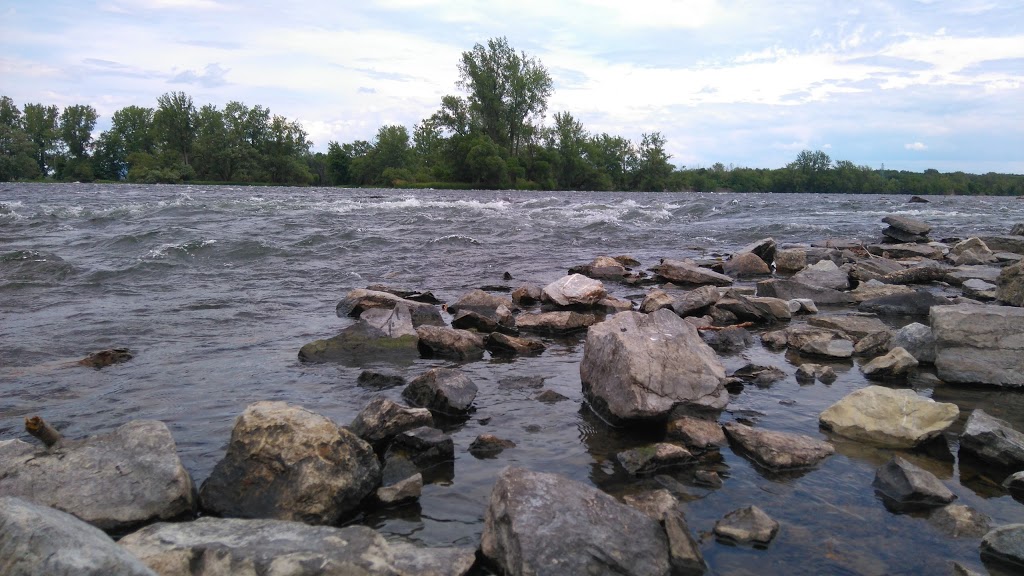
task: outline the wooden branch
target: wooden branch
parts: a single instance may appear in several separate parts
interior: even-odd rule
[[[728,326],[720,327],[714,326],[698,327],[698,331],[720,331],[729,328],[746,328],[753,327],[756,323],[749,321],[741,323]]]
[[[46,447],[51,447],[62,440],[62,435],[39,416],[30,417],[25,419],[25,428],[27,432],[38,439],[43,442]]]

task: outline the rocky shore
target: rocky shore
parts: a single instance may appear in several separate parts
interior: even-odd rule
[[[703,574],[709,569],[701,550],[706,538],[754,550],[767,547],[787,527],[753,502],[739,502],[703,537],[689,527],[685,502],[670,490],[650,490],[619,497],[563,476],[514,464],[494,478],[479,546],[423,547],[353,523],[366,511],[414,504],[427,484],[451,480],[456,447],[449,432],[477,411],[478,384],[458,367],[487,358],[528,358],[543,354],[553,339],[578,338],[584,349],[578,372],[586,404],[604,423],[654,440],[618,454],[614,465],[638,480],[668,470],[687,470],[695,482],[714,491],[728,481],[713,467],[722,450],[730,449],[770,476],[809,474],[835,454],[837,441],[926,454],[926,458],[968,457],[980,460],[1002,492],[1024,500],[1024,433],[984,411],[933,400],[907,384],[925,379],[965,387],[998,387],[1019,395],[1024,379],[1024,224],[1000,236],[931,240],[929,224],[897,216],[883,218],[878,244],[839,239],[781,246],[769,237],[722,258],[641,263],[627,256],[599,256],[546,286],[523,284],[468,290],[457,301],[442,303],[429,292],[374,285],[345,294],[336,313],[353,321],[337,335],[309,343],[297,353],[304,362],[404,362],[423,357],[448,361],[411,378],[377,369],[362,372],[360,386],[401,389],[401,404],[382,395],[372,399],[351,422],[337,423],[308,407],[269,401],[250,404],[237,418],[222,459],[198,487],[182,464],[169,428],[159,421],[131,421],[100,435],[82,439],[51,438],[45,446],[14,439],[0,445],[0,574],[322,575],[333,574]],[[1024,571],[1024,523],[995,526],[984,515],[959,503],[945,483],[926,468],[895,455],[878,469],[871,487],[891,514],[918,513],[956,535],[978,541],[978,560],[994,574]],[[787,379],[829,382],[837,378],[829,363],[855,358],[869,384],[822,411],[816,436],[763,429],[754,422],[722,421],[732,390]],[[721,357],[755,341],[799,359],[791,372],[753,364],[729,371]],[[497,458],[516,447],[496,429],[464,447],[478,457]],[[542,402],[559,402],[558,393],[526,378],[503,384],[529,390]],[[93,353],[82,364],[100,369],[110,361],[131,361],[127,350]],[[632,300],[609,294],[608,285],[627,287],[643,296]],[[954,443],[937,443],[964,416],[967,422]],[[955,565],[950,573],[968,573],[971,568]]]

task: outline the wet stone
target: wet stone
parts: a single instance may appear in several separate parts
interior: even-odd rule
[[[429,427],[420,427],[397,435],[388,451],[387,459],[394,455],[404,456],[420,470],[442,463],[454,461],[454,442],[451,437],[438,429]]]
[[[935,510],[929,517],[928,522],[947,535],[954,538],[979,538],[983,536],[991,529],[990,520],[987,516],[965,505],[959,504],[950,504]]]
[[[729,439],[738,445],[757,463],[766,468],[773,469],[795,469],[812,467],[835,452],[832,444],[804,435],[758,429],[736,422],[731,422],[724,425],[725,432]]]
[[[91,353],[77,363],[81,365],[98,369],[115,364],[126,362],[132,359],[133,355],[128,348],[112,348]]]
[[[359,375],[357,379],[357,385],[364,388],[375,389],[383,389],[401,386],[405,386],[407,382],[404,376],[396,372],[390,371],[368,370],[363,370]]]
[[[722,487],[724,483],[718,472],[711,470],[697,470],[694,474],[694,482],[700,485],[706,486],[717,489]]]
[[[714,534],[718,537],[731,543],[742,544],[767,545],[774,539],[780,527],[779,523],[773,519],[757,506],[749,506],[729,513],[714,525]]]
[[[939,479],[929,472],[896,455],[876,471],[876,475],[872,485],[882,497],[887,507],[901,511],[941,506],[952,502],[956,497]]]
[[[426,408],[438,414],[449,416],[461,416],[472,410],[472,405],[478,391],[477,387],[467,375],[457,369],[441,368],[433,368],[412,380],[402,393],[403,398],[418,407]]]
[[[376,497],[380,503],[386,506],[393,505],[418,499],[422,493],[423,483],[423,477],[421,473],[418,472],[406,478],[395,483],[381,486],[376,491]]]
[[[688,447],[700,450],[720,447],[725,445],[727,440],[721,426],[717,421],[683,415],[670,419],[667,425],[666,438],[681,441]]]
[[[546,403],[556,403],[569,399],[568,397],[552,390],[543,390],[534,397],[535,400]]]
[[[478,458],[484,458],[496,456],[506,449],[515,448],[517,444],[509,440],[503,439],[491,434],[481,434],[471,443],[468,450],[474,456]]]
[[[620,452],[617,456],[618,462],[631,474],[636,475],[649,474],[657,471],[680,466],[687,464],[693,459],[692,454],[684,448],[673,444],[665,443],[657,443],[652,445]]]
[[[1001,526],[989,532],[983,537],[980,548],[982,558],[987,564],[991,562],[1002,568],[1013,570],[1018,574],[1024,569],[1024,524],[1019,523]]]
[[[665,514],[679,506],[679,501],[670,491],[663,488],[647,491],[636,494],[629,494],[622,497],[623,503],[642,512],[653,520],[660,522]]]

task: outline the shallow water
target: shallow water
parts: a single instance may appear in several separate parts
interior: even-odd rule
[[[285,399],[347,424],[376,392],[355,385],[361,367],[299,363],[295,354],[305,342],[334,335],[351,321],[335,316],[335,306],[347,290],[375,283],[430,291],[447,302],[480,285],[550,282],[598,255],[632,254],[648,268],[662,258],[713,257],[768,235],[783,242],[806,242],[830,237],[879,238],[883,215],[899,214],[931,222],[935,239],[1005,231],[1024,218],[1024,201],[1006,198],[932,198],[930,204],[908,204],[905,197],[367,190],[166,186],[43,185],[1,184],[0,205],[0,439],[23,438],[22,417],[41,414],[70,437],[105,432],[134,418],[160,419],[170,426],[184,464],[200,483],[223,455],[233,421],[249,402]],[[431,545],[478,545],[487,497],[497,472],[509,464],[563,474],[616,495],[665,486],[685,500],[687,517],[713,572],[725,574],[946,574],[952,559],[981,570],[977,538],[949,538],[923,516],[887,512],[870,487],[875,471],[893,452],[835,439],[837,453],[812,471],[782,476],[765,473],[726,447],[717,466],[726,482],[718,491],[697,487],[687,469],[638,480],[628,478],[615,461],[616,452],[653,440],[607,427],[583,405],[578,366],[583,352],[582,337],[552,340],[543,356],[510,361],[489,359],[460,366],[480,387],[476,412],[466,424],[452,428],[457,457],[447,479],[427,486],[418,505],[368,514],[357,521]],[[1024,506],[1006,495],[988,470],[957,461],[955,436],[972,408],[980,407],[1024,430],[1024,393],[944,387],[919,393],[959,404],[963,412],[944,452],[903,454],[938,475],[963,503],[989,515],[994,525],[1024,521]],[[836,383],[799,385],[792,376],[767,388],[748,387],[733,396],[722,421],[743,417],[761,427],[827,437],[817,426],[820,411],[866,382],[853,362],[838,362]],[[715,521],[731,510],[756,503],[783,524],[779,537],[765,550],[728,546],[708,536]],[[748,362],[778,366],[791,375],[798,359],[755,346],[722,359],[730,371]],[[93,350],[129,346],[137,355],[129,362],[95,371],[72,364]],[[535,392],[498,384],[512,376],[538,376],[569,400],[547,405],[532,399]],[[475,436],[488,431],[518,444],[494,458],[477,459],[466,451]],[[445,361],[420,360],[397,368],[410,378]],[[613,295],[638,299],[645,290],[606,283]],[[400,388],[381,392],[399,401]]]

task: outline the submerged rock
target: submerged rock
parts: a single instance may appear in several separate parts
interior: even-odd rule
[[[415,359],[418,355],[418,338],[412,322],[412,317],[408,307],[402,303],[391,309],[379,308],[366,309],[356,323],[344,329],[337,335],[328,339],[318,340],[303,346],[297,355],[301,361],[318,362],[332,361],[356,364],[372,359],[376,361],[399,361]]]
[[[101,530],[69,514],[44,505],[35,504],[13,497],[0,497],[0,574],[7,576],[156,576],[153,572],[137,558],[116,543]]]
[[[714,529],[715,535],[731,543],[742,544],[767,545],[776,535],[780,527],[779,523],[773,519],[757,506],[749,506],[729,513],[715,524]]]
[[[899,511],[942,506],[951,502],[957,497],[940,480],[931,473],[898,456],[894,456],[884,465],[876,470],[876,474],[872,486],[885,498],[887,506],[900,510]]]
[[[478,458],[491,457],[496,456],[506,449],[515,448],[516,446],[515,442],[500,438],[492,434],[481,434],[470,444],[469,451],[472,455]]]
[[[689,463],[693,458],[692,454],[684,448],[673,444],[661,442],[648,446],[628,450],[618,453],[617,459],[626,471],[633,475],[648,474],[662,469],[676,467]]]
[[[821,413],[820,423],[838,435],[881,446],[896,448],[910,448],[940,434],[956,421],[960,411],[955,404],[938,402],[918,395],[915,391],[907,389],[892,389],[879,386],[868,386],[844,397]]]
[[[119,544],[163,576],[291,576],[339,576],[402,575],[461,576],[467,574],[475,562],[474,548],[424,548],[408,543],[386,539],[373,529],[364,526],[330,527],[275,520],[226,519],[205,517],[189,523],[152,525],[123,538]]]
[[[195,506],[193,481],[179,459],[174,440],[165,424],[158,421],[138,420],[122,425],[111,432],[79,440],[65,439],[48,449],[40,449],[19,440],[0,442],[0,494],[17,497],[67,512],[101,529],[117,531],[147,522],[170,519],[193,513]]]
[[[682,404],[713,410],[721,410],[729,400],[724,388],[725,371],[713,350],[702,341],[695,328],[668,310],[663,309],[647,315],[637,312],[625,312],[617,314],[590,329],[587,336],[580,371],[584,392],[593,407],[604,416],[612,420],[663,420],[676,405]]]
[[[667,537],[660,525],[641,512],[621,503],[597,489],[558,475],[530,471],[520,468],[506,468],[499,476],[490,495],[480,547],[482,554],[507,575],[558,576],[568,574],[668,575],[670,568]]]
[[[133,355],[128,348],[112,348],[91,353],[77,363],[81,365],[98,369],[115,364],[126,362],[132,359]]]
[[[381,479],[380,467],[372,447],[362,439],[319,414],[282,402],[258,402],[248,406],[235,422],[227,452],[201,487],[200,496],[203,508],[217,515],[246,518],[266,518],[300,521],[313,524],[334,524],[354,510],[363,498],[375,490]]]
[[[769,469],[796,469],[816,466],[820,461],[834,453],[834,447],[829,443],[804,435],[757,429],[737,422],[731,422],[724,425],[726,435],[757,463]]]
[[[959,504],[950,504],[935,510],[928,518],[930,524],[949,536],[955,538],[965,537],[970,538],[980,538],[991,530],[990,520],[987,516],[965,505]]]

